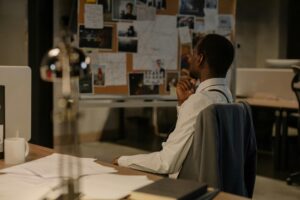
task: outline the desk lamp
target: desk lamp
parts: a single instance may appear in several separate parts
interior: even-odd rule
[[[85,54],[79,49],[71,46],[71,34],[66,32],[62,38],[62,41],[58,43],[58,46],[48,51],[44,57],[40,69],[40,73],[43,80],[53,82],[54,86],[54,91],[58,89],[61,93],[58,98],[55,94],[54,104],[57,105],[54,110],[53,118],[55,122],[59,123],[60,133],[59,142],[61,146],[56,147],[59,152],[69,154],[76,156],[80,156],[79,145],[79,138],[77,126],[78,118],[79,79],[88,75],[91,73],[89,63],[90,65],[90,58],[85,56]],[[62,159],[59,161],[60,165],[60,173],[62,180],[59,190],[63,192],[58,199],[69,200],[80,199],[79,190],[79,182],[81,167],[79,159],[76,159],[74,167],[74,160],[70,160],[71,158],[66,162]],[[68,169],[68,174],[63,170]]]

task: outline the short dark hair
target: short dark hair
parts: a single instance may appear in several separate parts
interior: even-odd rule
[[[126,5],[126,7],[129,6],[132,8],[133,8],[133,4],[130,2],[129,1]]]
[[[213,74],[219,77],[225,77],[229,68],[233,61],[234,57],[234,48],[231,42],[223,36],[215,34],[208,34],[200,41],[198,43],[196,48],[197,48],[198,55],[201,52],[204,56],[205,61],[207,62]]]

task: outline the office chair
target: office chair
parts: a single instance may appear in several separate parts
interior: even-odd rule
[[[206,183],[210,186],[221,190],[227,192],[248,197],[252,197],[254,188],[256,169],[256,141],[250,106],[244,102],[232,104],[214,104],[201,111],[198,117],[195,127],[195,131],[192,144],[178,177],[182,179],[191,179]]]
[[[298,150],[297,154],[299,160],[300,158],[300,66],[297,66],[293,65],[292,67],[294,71],[295,74],[293,78],[291,83],[291,87],[296,96],[298,103],[298,113],[293,113],[289,115],[289,119],[288,120],[292,121],[296,121],[296,125],[298,133]],[[299,171],[289,175],[286,180],[287,184],[289,184],[290,185],[295,183],[300,184],[300,171]],[[299,164],[298,162],[297,164]]]

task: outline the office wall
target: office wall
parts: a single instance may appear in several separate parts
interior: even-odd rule
[[[28,43],[27,36],[28,32],[27,23],[27,1],[23,0],[1,0],[0,3],[0,61],[0,65],[28,65]]]
[[[286,26],[284,13],[286,12],[286,0],[262,0],[258,1],[248,0],[237,1],[236,32],[237,44],[239,44],[241,48],[237,48],[237,67],[265,67],[265,59],[270,58],[285,58],[286,54]]]

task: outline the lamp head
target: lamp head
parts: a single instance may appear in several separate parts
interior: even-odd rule
[[[52,82],[63,77],[63,71],[64,65],[69,65],[69,73],[71,78],[77,77],[82,78],[86,76],[91,73],[90,66],[90,58],[85,56],[84,52],[77,48],[65,45],[66,44],[60,44],[59,47],[49,50],[46,54],[42,60],[40,71],[42,79],[46,81]]]

